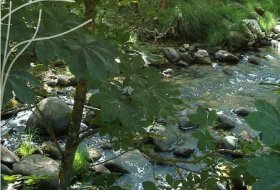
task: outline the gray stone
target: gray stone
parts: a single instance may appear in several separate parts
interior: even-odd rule
[[[95,162],[99,160],[102,156],[102,154],[97,148],[93,147],[89,147],[88,149],[89,159],[90,159],[89,161]]]
[[[57,79],[57,85],[63,87],[65,87],[69,85],[69,82],[67,77],[63,75],[59,75]]]
[[[257,21],[258,20],[252,19],[245,19],[241,21],[244,23],[243,24],[245,27],[245,31],[244,31],[249,41],[261,39],[265,37],[265,34],[262,30]]]
[[[13,165],[13,171],[15,174],[30,175],[43,176],[58,177],[59,171],[59,163],[56,161],[50,158],[43,155],[39,155],[36,154],[28,156],[25,157],[21,160]]]
[[[184,146],[179,146],[175,148],[173,152],[173,153],[176,157],[180,157],[187,158],[191,156],[191,155],[194,151],[194,149]]]
[[[188,44],[183,44],[183,48],[186,50],[188,50],[190,47],[190,45]]]
[[[149,132],[155,134],[152,138],[153,142],[153,143],[155,146],[155,150],[161,152],[168,152],[172,151],[172,147],[174,143],[175,143],[177,138],[177,134],[170,128],[168,128],[158,124],[157,124],[153,126],[149,126],[147,130]]]
[[[130,173],[127,169],[123,167],[120,163],[113,160],[111,160],[107,162],[103,165],[108,169],[109,169],[110,172],[113,172],[122,174],[126,174]]]
[[[222,62],[237,63],[239,62],[239,58],[231,53],[228,52],[224,50],[220,50],[215,53],[215,57],[218,61]]]
[[[241,117],[245,117],[249,115],[252,111],[251,109],[243,107],[239,107],[239,108],[233,110],[233,114],[234,113]]]
[[[185,52],[180,54],[180,59],[185,62],[190,63],[194,62],[193,61],[193,58],[189,52]]]
[[[147,167],[151,167],[150,161],[146,159],[140,151],[136,149],[136,150],[129,151],[119,157],[114,159],[114,162],[119,165],[123,168],[125,169],[125,171],[133,175],[137,175],[139,174],[139,170],[146,171]],[[105,167],[107,167],[106,165],[105,163]]]
[[[223,138],[222,142],[225,149],[227,149],[234,150],[237,145],[238,141],[238,140],[239,139],[234,136],[227,136]]]
[[[224,130],[230,130],[234,128],[235,128],[235,122],[231,120],[231,119],[224,115],[219,115],[217,119],[217,127]]]
[[[180,116],[178,122],[178,124],[179,128],[183,130],[187,130],[191,128],[195,128],[196,126],[195,124],[191,123],[189,117],[187,116],[182,115],[184,116]]]
[[[14,164],[20,160],[20,159],[17,155],[7,148],[1,145],[1,162],[9,166]]]
[[[49,142],[45,142],[42,144],[42,148],[43,154],[53,159],[57,160],[61,158],[60,152],[55,143],[48,141]]]
[[[179,61],[180,57],[179,53],[173,48],[169,47],[168,48],[164,48],[163,51],[163,53],[166,59],[167,59],[171,62],[175,63],[175,62]]]
[[[1,174],[9,175],[13,175],[13,171],[8,167],[4,164],[2,162],[1,164]]]
[[[40,111],[37,110],[37,108],[33,111],[35,112],[31,114],[26,123],[27,128],[30,129],[38,130],[43,134],[48,134],[46,130],[46,128],[51,128],[56,135],[64,135],[67,131],[69,124],[70,126],[71,114],[72,110],[70,109],[66,103],[59,99],[55,97],[49,97],[39,102],[38,107]]]
[[[211,60],[207,51],[206,50],[202,50],[202,49],[194,53],[194,59],[196,63],[203,64],[211,64]]]

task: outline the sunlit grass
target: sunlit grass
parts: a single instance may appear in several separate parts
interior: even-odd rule
[[[75,155],[73,165],[74,172],[76,175],[82,173],[82,172],[87,170],[89,166],[89,156],[88,151],[86,146],[79,146],[79,147],[76,152]]]

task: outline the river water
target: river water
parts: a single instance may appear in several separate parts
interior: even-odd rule
[[[181,97],[185,104],[194,108],[198,105],[214,109],[229,116],[233,120],[237,123],[237,127],[232,132],[236,134],[243,130],[246,130],[257,136],[257,133],[248,127],[244,120],[237,117],[232,113],[232,109],[237,108],[241,106],[245,107],[254,108],[254,99],[263,99],[274,102],[278,96],[271,91],[277,87],[270,85],[265,85],[260,83],[266,83],[271,84],[280,82],[280,53],[275,50],[270,48],[260,50],[259,54],[262,59],[259,65],[255,65],[248,62],[248,57],[250,54],[244,56],[242,60],[237,65],[221,65],[218,63],[214,63],[210,66],[194,65],[184,69],[177,70],[175,76],[171,79],[180,86],[182,92]],[[142,154],[136,151],[125,154],[117,159],[118,162],[122,162],[122,165],[130,171],[130,174],[123,175],[118,181],[118,184],[129,187],[129,189],[136,190],[142,189],[142,182],[147,180],[155,182],[155,178],[162,179],[160,184],[164,186],[165,175],[168,173],[176,176],[176,169],[172,167],[152,164],[145,159]],[[20,128],[19,131],[24,130],[25,121],[32,112],[28,111],[17,114],[17,118],[11,120],[1,129],[2,135],[11,128]],[[175,124],[173,132],[177,134],[181,144],[188,144],[191,148],[195,148],[195,144],[196,140],[188,133],[182,133]],[[6,140],[4,144],[12,149],[15,149],[15,144],[23,140],[20,132],[8,140]],[[104,140],[96,136],[84,142],[90,146],[100,146]],[[100,161],[108,159],[120,153],[109,150],[103,150],[103,156]],[[192,166],[187,166],[197,171],[200,167]],[[1,126],[6,121],[0,121]],[[167,154],[164,156],[171,156]]]
[[[263,99],[268,101],[274,103],[278,95],[272,92],[277,86],[266,84],[280,83],[280,52],[271,48],[262,49],[258,54],[261,59],[259,64],[257,65],[249,63],[248,58],[256,53],[247,53],[238,64],[232,65],[222,65],[218,63],[213,63],[212,67],[208,66],[194,65],[185,69],[178,70],[172,80],[180,86],[182,92],[181,97],[185,104],[194,109],[198,105],[216,110],[220,113],[223,113],[230,117],[237,125],[232,131],[233,134],[238,135],[241,131],[245,130],[249,132],[254,136],[258,135],[258,132],[251,129],[246,123],[244,119],[236,116],[232,111],[234,109],[240,107],[246,107],[254,109],[254,101],[257,99]],[[150,164],[146,164],[145,169],[140,172],[131,173],[128,177],[122,177],[120,181],[123,184],[132,184],[132,190],[141,190],[141,181],[149,180],[154,181],[154,176],[157,176],[164,181],[165,175],[168,173],[176,176],[176,172],[174,168],[161,166],[157,166]],[[176,128],[173,132],[178,134],[178,138],[190,147],[194,149],[196,141],[189,133],[184,133]],[[187,167],[193,170],[198,170],[201,166],[195,166],[187,165]],[[133,160],[130,164],[137,165],[137,160]]]

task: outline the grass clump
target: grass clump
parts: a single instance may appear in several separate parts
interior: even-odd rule
[[[87,148],[85,145],[80,145],[77,150],[75,154],[73,165],[73,168],[75,175],[83,174],[82,173],[88,170],[89,166],[89,156]]]
[[[262,17],[258,20],[261,28],[266,32],[270,31],[271,30],[276,26],[277,22],[274,15],[271,13],[267,13],[263,16],[265,17]]]
[[[39,148],[35,145],[33,141],[34,141],[36,133],[34,132],[29,132],[27,135],[27,139],[21,143],[20,144],[17,149],[17,153],[22,157],[26,157],[26,156],[34,154],[35,152],[39,150]]]

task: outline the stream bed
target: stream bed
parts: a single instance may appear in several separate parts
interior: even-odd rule
[[[254,135],[258,135],[258,133],[250,128],[242,118],[238,118],[231,110],[242,106],[254,109],[254,99],[263,99],[274,103],[278,96],[271,91],[277,87],[271,84],[280,82],[280,53],[270,48],[266,48],[259,52],[261,59],[260,64],[256,65],[248,62],[248,57],[250,54],[244,56],[242,60],[237,64],[233,65],[222,65],[214,63],[210,66],[193,65],[189,67],[175,71],[176,75],[171,80],[180,85],[182,93],[181,97],[185,104],[195,109],[199,105],[217,110],[219,113],[223,113],[230,117],[238,125],[231,132],[237,134],[244,130],[248,131]],[[134,190],[138,190],[142,189],[142,181],[156,181],[155,178],[160,181],[159,184],[165,186],[165,177],[167,173],[176,176],[176,169],[172,167],[152,164],[138,151],[131,151],[117,158],[117,162],[121,162],[124,168],[128,169],[131,173],[123,175],[118,179],[117,183],[130,189]],[[31,111],[25,111],[19,113],[16,118],[6,121],[1,121],[0,125],[6,124],[1,129],[2,136],[1,143],[11,149],[15,151],[17,143],[26,140],[22,133],[25,126],[25,122],[31,113]],[[183,132],[175,125],[170,127],[176,136],[178,145],[186,144],[191,148],[196,148],[196,139],[188,132]],[[94,146],[101,149],[101,146],[106,140],[97,135],[83,142],[89,146]],[[109,149],[102,150],[102,158],[98,161],[104,161],[117,155],[121,152],[115,152]],[[199,170],[201,166],[195,166],[187,165],[193,170]],[[172,156],[168,152],[165,156]]]

